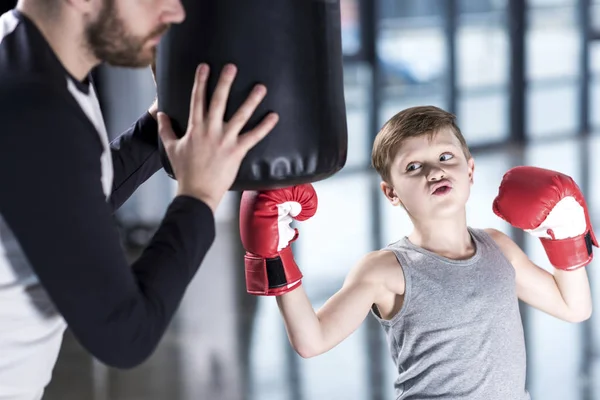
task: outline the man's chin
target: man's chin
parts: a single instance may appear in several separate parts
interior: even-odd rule
[[[154,51],[149,51],[148,50],[141,52],[136,58],[130,57],[115,57],[104,61],[108,64],[115,67],[130,68],[134,69],[143,68],[148,68],[152,63],[155,59]]]

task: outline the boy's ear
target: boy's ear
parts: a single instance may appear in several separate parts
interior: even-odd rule
[[[467,160],[468,165],[468,168],[469,180],[472,185],[474,182],[474,173],[475,165],[473,157],[472,157]]]
[[[402,203],[399,198],[392,185],[384,181],[380,182],[380,187],[385,196],[392,205],[397,206],[399,205],[402,206]]]

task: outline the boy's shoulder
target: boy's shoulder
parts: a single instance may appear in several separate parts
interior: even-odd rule
[[[377,250],[368,253],[363,256],[350,272],[348,277],[354,281],[369,282],[378,285],[392,286],[396,288],[404,287],[404,278],[401,266],[394,253],[388,250]]]
[[[372,251],[364,255],[357,265],[357,268],[363,268],[370,271],[377,271],[386,270],[390,268],[397,268],[401,267],[399,263],[395,254],[390,250],[382,249],[378,250]]]
[[[496,244],[511,263],[516,259],[524,256],[524,254],[520,247],[514,242],[512,238],[503,232],[497,229],[493,228],[486,228],[482,230],[490,236],[490,237]]]
[[[499,240],[503,240],[505,236],[506,237],[509,237],[501,231],[495,228],[482,228],[484,229],[480,229],[483,231],[496,241]]]
[[[482,231],[486,233],[499,247],[504,248],[514,243],[512,239],[508,235],[501,231],[495,228],[483,228]]]

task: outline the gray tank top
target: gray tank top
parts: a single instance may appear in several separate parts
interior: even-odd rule
[[[403,306],[391,320],[381,319],[375,306],[371,311],[384,329],[392,358],[397,368],[398,376],[394,385],[397,400],[451,399],[456,400],[529,400],[530,396],[526,389],[526,355],[523,328],[518,306],[514,269],[490,236],[481,229],[468,228],[477,250],[468,260],[451,260],[414,245],[406,237],[383,248],[393,251],[403,269],[406,285]]]

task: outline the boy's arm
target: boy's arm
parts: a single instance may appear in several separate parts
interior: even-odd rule
[[[554,268],[554,275],[533,263],[512,239],[503,233],[495,229],[487,229],[486,231],[500,247],[504,254],[514,267],[516,275],[517,292],[519,299],[532,306],[557,318],[570,322],[580,322],[590,318],[592,310],[592,303],[589,283],[586,268],[582,268],[572,271],[566,271]]]
[[[316,312],[310,302],[302,285],[292,291],[277,297],[277,302],[284,321],[290,343],[299,355],[306,358],[317,356],[333,348],[355,331],[366,317],[373,304],[381,303],[379,297],[388,292],[385,286],[386,262],[396,262],[395,257],[392,253],[380,251],[368,254],[354,267],[346,278],[342,288],[336,293]]]
[[[586,202],[580,189],[572,178],[559,172],[531,166],[519,166],[511,169],[503,176],[498,195],[492,204],[495,213],[514,227],[521,229],[539,239],[556,273],[552,275],[535,266],[515,244],[505,238],[499,240],[505,252],[517,270],[517,281],[522,298],[551,314],[568,321],[578,322],[589,318],[592,309],[589,282],[584,268],[593,260],[593,248],[598,246],[591,224]]]
[[[242,194],[240,209],[240,234],[245,251],[246,292],[254,295],[277,296],[277,301],[284,320],[290,341],[295,350],[303,357],[315,356],[332,348],[353,332],[365,318],[371,306],[387,293],[388,271],[398,271],[396,258],[392,253],[385,251],[368,254],[356,266],[347,277],[341,289],[319,310],[315,312],[302,286],[302,274],[294,258],[290,244],[298,238],[298,231],[288,226],[293,220],[302,221],[309,219],[316,213],[318,200],[314,189],[310,183],[282,189],[261,191],[247,191]],[[394,279],[394,290],[403,290],[403,277],[400,283]],[[396,263],[394,269],[387,268],[390,262]]]

